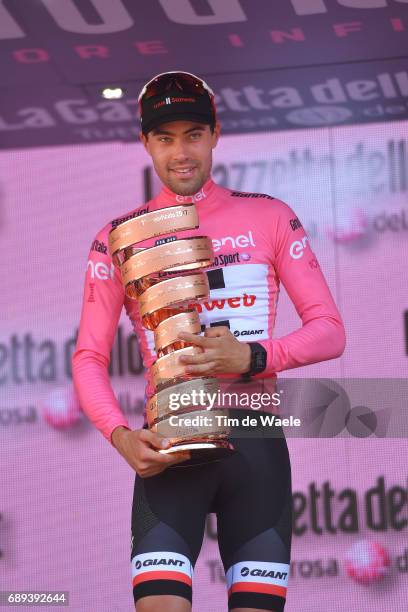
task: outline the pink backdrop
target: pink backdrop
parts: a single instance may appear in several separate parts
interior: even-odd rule
[[[70,590],[71,609],[78,611],[122,612],[133,609],[130,574],[130,521],[134,474],[121,457],[84,418],[61,430],[55,424],[70,411],[70,361],[79,319],[87,255],[95,233],[109,220],[142,203],[144,195],[143,170],[150,163],[140,144],[87,145],[12,151],[0,153],[0,221],[2,274],[0,345],[0,460],[1,470],[0,521],[0,589]],[[348,348],[340,359],[287,372],[284,376],[319,377],[406,378],[408,372],[403,312],[408,308],[406,263],[408,252],[407,162],[408,122],[378,125],[224,137],[215,152],[214,178],[240,190],[267,192],[289,202],[303,222],[345,322]],[[294,535],[287,610],[307,612],[348,609],[363,612],[405,609],[408,593],[406,440],[368,438],[364,439],[288,440],[291,453],[294,492],[305,495],[306,505],[298,524],[307,526],[304,535]],[[209,517],[206,536],[194,576],[194,611],[226,611],[226,591],[217,545],[213,536],[214,516]],[[313,533],[310,516],[310,486],[313,482],[320,491],[327,480],[334,491],[333,522],[336,526],[345,501],[336,497],[347,487],[357,492],[358,532]],[[352,544],[362,539],[382,544],[389,552],[392,566],[386,579],[370,586],[357,585],[344,571],[344,556]],[[127,358],[120,373],[115,348],[111,382],[133,427],[140,427],[143,375],[130,372]],[[364,494],[384,479],[388,502],[378,505],[380,492],[373,497],[377,523],[384,507],[386,520],[379,531],[369,527]],[[301,324],[282,288],[275,336],[283,335]],[[398,530],[393,523],[389,489],[401,486]],[[132,329],[123,314],[121,324],[123,346]],[[365,229],[351,222],[359,209],[365,221]],[[324,525],[323,509],[319,506],[319,521]],[[364,232],[352,240],[350,231]],[[137,371],[138,354],[132,356]]]

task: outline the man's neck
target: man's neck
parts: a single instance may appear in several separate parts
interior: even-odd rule
[[[173,191],[166,185],[164,185],[157,199],[177,204],[194,202],[192,203],[198,204],[199,202],[203,202],[213,195],[216,185],[210,176],[201,187],[198,191],[191,195],[183,195],[177,194]]]

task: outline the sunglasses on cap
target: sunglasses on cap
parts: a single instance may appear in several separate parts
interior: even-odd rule
[[[179,89],[182,93],[196,94],[200,95],[207,94],[212,101],[215,95],[212,89],[200,78],[190,73],[178,71],[171,71],[156,75],[142,89],[138,97],[139,105],[143,99],[148,99],[152,97],[162,95],[170,90]]]

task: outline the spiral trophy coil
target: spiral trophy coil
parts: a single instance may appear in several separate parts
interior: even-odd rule
[[[119,267],[126,295],[138,301],[142,325],[154,333],[154,344],[157,357],[150,372],[155,394],[148,399],[146,406],[147,423],[150,430],[166,436],[170,442],[169,448],[158,452],[166,453],[189,449],[192,459],[212,460],[235,451],[229,439],[230,427],[223,423],[226,410],[214,408],[210,410],[203,398],[219,393],[219,385],[216,377],[195,377],[185,373],[185,366],[177,360],[182,354],[193,355],[201,352],[200,348],[178,339],[178,334],[181,330],[196,334],[202,332],[198,312],[187,305],[209,297],[208,277],[202,270],[213,264],[214,256],[211,238],[204,236],[178,238],[150,247],[140,247],[141,242],[160,235],[173,235],[177,232],[199,228],[198,214],[194,203],[168,207],[143,214],[122,223],[109,232],[109,248],[114,264]],[[172,407],[172,399],[176,395],[185,399],[182,406]]]

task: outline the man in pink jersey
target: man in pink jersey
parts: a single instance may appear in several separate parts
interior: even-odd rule
[[[109,381],[108,365],[118,321],[123,305],[134,327],[146,370],[146,398],[155,393],[148,370],[156,358],[152,331],[143,328],[136,301],[125,294],[119,269],[113,265],[107,247],[109,230],[135,216],[185,202],[194,202],[199,216],[199,229],[176,233],[176,238],[204,235],[212,239],[216,259],[208,273],[210,299],[193,305],[198,311],[204,335],[183,333],[179,338],[202,348],[199,354],[181,359],[189,375],[254,380],[276,378],[276,372],[339,357],[345,349],[345,333],[342,320],[299,218],[285,202],[265,194],[237,192],[217,185],[211,178],[212,154],[220,134],[212,90],[201,78],[181,71],[160,74],[145,85],[140,95],[142,142],[164,187],[158,196],[106,224],[96,235],[90,251],[79,334],[73,361],[74,381],[83,411],[136,472],[133,498],[131,552],[133,595],[137,612],[187,612],[191,611],[193,570],[200,551],[207,513],[216,512],[218,541],[228,589],[228,609],[237,612],[284,610],[289,573],[292,519],[290,462],[285,437],[233,438],[235,453],[218,461],[194,465],[187,451],[164,455],[158,451],[168,446],[168,441],[148,430],[145,416],[143,429],[132,431],[120,408]],[[281,338],[272,338],[280,283],[282,282],[302,321],[302,327]],[[142,247],[156,246],[160,241],[155,238],[144,241]]]

